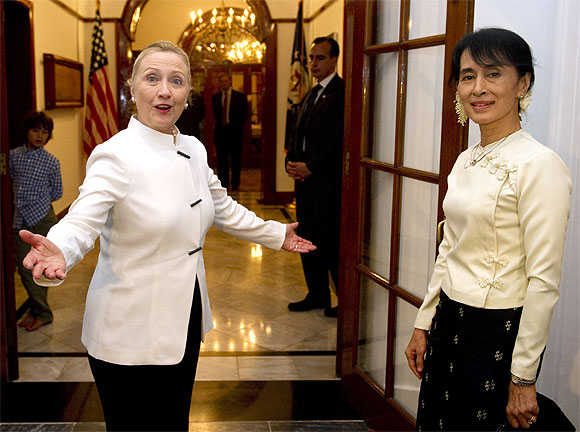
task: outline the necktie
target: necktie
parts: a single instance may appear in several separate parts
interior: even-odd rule
[[[311,109],[315,104],[318,96],[319,91],[323,88],[320,84],[317,84],[311,91],[308,98],[307,105],[304,112],[305,116]]]
[[[309,92],[305,108],[300,119],[300,127],[304,127],[303,126],[307,119],[312,107],[314,106],[319,92],[322,87],[319,83]]]
[[[228,124],[228,120],[227,116],[228,112],[228,92],[224,92],[224,96],[222,106],[222,125],[224,125]]]
[[[298,124],[298,142],[303,151],[305,151],[305,145],[306,145],[304,137],[304,128],[310,114],[312,108],[315,104],[319,92],[322,88],[321,84],[317,84],[310,92],[308,96],[304,110]]]

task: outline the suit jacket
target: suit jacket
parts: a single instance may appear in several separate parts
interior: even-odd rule
[[[47,237],[59,247],[65,256],[68,270],[93,248],[95,239],[100,236],[100,254],[87,296],[82,341],[92,357],[113,363],[129,365],[150,364],[177,364],[183,357],[196,277],[199,282],[202,304],[202,336],[213,327],[206,283],[202,249],[208,229],[213,225],[225,232],[276,249],[281,248],[285,235],[285,225],[272,221],[266,222],[231,199],[208,165],[205,147],[195,138],[179,134],[175,146],[172,136],[150,129],[133,117],[127,128],[94,149],[87,163],[87,173],[78,198],[72,205],[67,216],[51,229]]]
[[[308,118],[303,118],[310,92],[306,95],[301,103],[293,133],[294,137],[286,157],[286,161],[304,161],[312,174],[303,182],[296,182],[296,191],[297,197],[302,194],[317,196],[320,206],[327,204],[335,208],[340,205],[344,119],[344,82],[337,74],[327,85],[312,108],[308,110]],[[298,126],[302,120],[304,123],[302,129],[304,139],[300,135]]]
[[[230,126],[240,132],[240,137],[243,132],[243,128],[247,115],[247,106],[248,104],[246,96],[242,93],[231,89],[231,96],[229,112]],[[220,91],[212,96],[212,104],[215,121],[215,127],[217,131],[224,126],[224,119],[222,119],[222,92]]]
[[[188,108],[183,111],[180,117],[175,124],[181,134],[193,136],[201,140],[201,124],[205,115],[205,109],[203,96],[198,93],[192,92]]]

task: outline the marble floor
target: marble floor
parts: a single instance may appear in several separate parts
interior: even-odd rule
[[[335,373],[336,349],[336,319],[325,317],[322,310],[297,313],[288,311],[288,302],[302,299],[307,293],[299,255],[265,248],[232,237],[212,228],[208,234],[203,252],[206,266],[208,288],[214,320],[214,328],[207,336],[202,348],[195,385],[240,382],[326,382],[340,385]],[[85,350],[80,340],[84,304],[89,282],[98,257],[98,244],[81,263],[69,272],[67,281],[59,287],[50,289],[49,300],[54,313],[54,322],[32,333],[18,327],[19,364],[20,376],[16,383],[68,383],[94,385]],[[221,423],[219,417],[210,423],[202,422],[193,423],[189,430],[212,431],[239,430],[257,431],[300,430],[368,430],[355,413],[345,419],[331,415],[328,421],[303,421],[291,415],[286,421],[254,421]],[[232,197],[265,219],[273,219],[285,223],[295,221],[295,210],[290,206],[273,206],[260,204],[261,192],[232,192]],[[27,430],[103,430],[103,423],[63,423],[51,426],[45,423],[0,424],[0,431]],[[26,294],[17,276],[15,276],[17,305],[26,300]],[[333,306],[337,301],[336,296],[332,295]]]
[[[287,311],[288,302],[302,299],[307,293],[299,255],[281,251],[274,251],[236,239],[212,228],[208,234],[203,251],[206,265],[208,287],[215,327],[202,345],[192,407],[190,430],[211,432],[234,431],[368,431],[367,426],[340,397],[340,383],[335,373],[336,351],[336,319],[324,317],[323,309],[299,313]],[[66,283],[50,290],[49,301],[54,313],[54,322],[31,333],[18,327],[20,377],[10,385],[13,417],[0,425],[0,431],[105,431],[97,393],[80,338],[86,291],[98,256],[98,245],[69,273]],[[292,206],[272,206],[260,204],[261,192],[232,192],[232,197],[265,219],[273,219],[286,223],[296,220]],[[50,401],[56,405],[41,412],[19,414],[19,410],[30,411],[20,404],[32,390],[45,402]],[[26,299],[26,294],[16,276],[16,297],[18,306]],[[64,408],[58,400],[69,400]],[[69,409],[78,405],[83,400],[83,408]],[[334,306],[337,300],[333,293],[332,301]]]
[[[213,228],[208,233],[203,252],[206,266],[208,288],[214,320],[214,329],[209,332],[202,346],[197,380],[290,380],[335,379],[336,319],[324,317],[323,309],[299,313],[287,311],[288,302],[302,299],[307,292],[299,255],[282,251],[275,251],[240,240]],[[49,291],[49,302],[54,313],[54,322],[31,333],[18,326],[20,381],[92,381],[84,348],[80,340],[84,304],[89,281],[95,266],[98,254],[98,244],[79,265],[70,270],[66,283]],[[259,192],[233,192],[232,196],[264,219],[273,219],[284,223],[295,220],[294,210],[290,207],[261,205],[258,201],[262,197]],[[15,274],[17,306],[26,299],[26,292]],[[332,303],[336,304],[334,293]]]

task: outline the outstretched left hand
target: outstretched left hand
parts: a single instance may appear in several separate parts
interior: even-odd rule
[[[302,253],[306,253],[315,250],[316,246],[310,241],[302,238],[297,235],[294,231],[298,227],[298,222],[294,222],[294,223],[286,225],[286,234],[282,249],[291,252]]]

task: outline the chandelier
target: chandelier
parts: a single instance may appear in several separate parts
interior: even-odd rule
[[[223,1],[220,9],[215,8],[211,11],[204,12],[200,9],[196,12],[191,10],[191,27],[184,33],[183,37],[191,36],[190,55],[191,63],[261,63],[265,48],[264,44],[258,40],[255,35],[259,33],[255,15],[249,6],[245,9],[229,7],[227,11]]]

